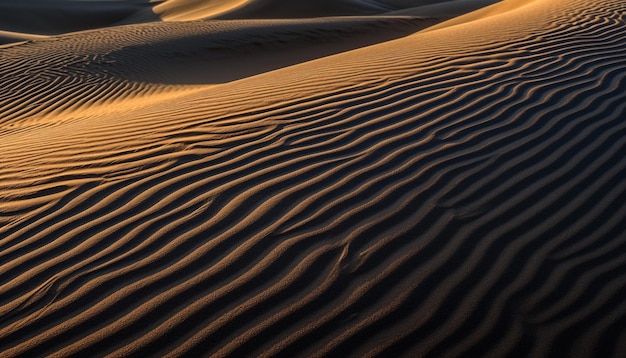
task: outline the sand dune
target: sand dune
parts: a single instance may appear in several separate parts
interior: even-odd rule
[[[443,17],[456,18],[462,15],[468,15],[476,10],[500,2],[497,0],[449,0],[451,1],[435,2],[430,1],[416,2],[412,2],[419,6],[407,7],[387,13],[389,15],[408,15],[426,17]]]
[[[507,0],[425,30],[426,20],[407,17],[370,17],[275,21],[169,22],[127,25],[34,40],[0,49],[0,348],[4,356],[446,356],[620,357],[625,355],[626,284],[626,4],[619,0]],[[255,60],[255,53],[278,65],[245,72]],[[315,48],[300,59],[287,49]],[[220,70],[203,78],[202,63]]]
[[[21,125],[22,121],[40,121],[51,113],[63,110],[92,107],[122,99],[128,102],[129,97],[141,97],[142,101],[154,94],[190,89],[162,85],[167,84],[213,84],[227,82],[302,62],[407,35],[436,23],[436,19],[370,17],[366,18],[351,17],[313,20],[234,21],[157,23],[144,24],[81,32],[35,41],[6,48],[0,62],[2,76],[0,76],[0,122],[12,127]]]
[[[150,22],[158,20],[169,21],[188,21],[218,18],[227,19],[251,19],[304,18],[338,16],[380,15],[415,7],[417,5],[441,4],[441,0],[402,1],[384,0],[379,1],[363,0],[327,0],[309,1],[257,0],[82,0],[0,0],[0,29],[8,31],[41,34],[59,34],[75,31],[98,28],[115,25]],[[487,2],[483,0],[450,0],[451,4],[468,4],[474,8],[484,6]],[[466,5],[461,5],[467,12],[470,8]],[[434,13],[424,16],[433,17],[439,16]],[[416,17],[420,14],[409,14]],[[491,4],[498,0],[490,0]],[[454,15],[447,13],[448,17]]]
[[[0,47],[7,44],[13,44],[26,41],[39,39],[46,38],[46,36],[33,34],[23,33],[8,31],[4,31],[0,30]]]
[[[166,0],[154,7],[154,12],[166,21],[175,20],[181,20],[185,21],[212,18],[235,19],[250,19],[303,18],[337,16],[377,15],[414,7],[417,1],[413,0],[405,1],[383,0],[328,0],[306,1],[260,0],[219,0],[215,1],[197,0]],[[442,0],[422,0],[418,3],[425,4],[440,3]]]
[[[43,34],[60,34],[68,32],[114,25],[125,22],[128,18],[134,17],[141,12],[143,21],[153,21],[158,18],[152,10],[152,6],[148,0],[23,0],[16,1],[12,0],[0,0],[0,30],[28,33]]]

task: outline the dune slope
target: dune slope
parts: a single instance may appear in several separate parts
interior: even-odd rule
[[[130,18],[136,18],[140,13],[142,21],[154,21],[158,19],[157,15],[152,11],[153,4],[148,0],[22,0],[18,1],[10,0],[0,0],[0,30],[33,34],[61,34],[67,32],[103,27],[125,22]]]
[[[94,67],[53,65],[60,75],[23,77],[15,85],[26,96],[2,95],[0,120],[0,348],[6,356],[413,356],[527,356],[618,357],[626,355],[626,120],[626,4],[620,0],[509,0],[505,5],[441,28],[218,85],[173,85],[132,79],[132,73],[114,74],[109,89],[127,83],[143,90],[91,89],[109,85]],[[4,82],[17,78],[6,69],[39,73],[38,63],[17,52],[21,45],[0,50]],[[90,111],[89,102],[106,97],[106,110]],[[141,74],[145,67],[134,65],[121,68]],[[49,110],[40,103],[64,103]],[[164,23],[173,31],[186,25]],[[100,50],[86,47],[85,57]],[[54,61],[54,52],[41,61]]]
[[[129,104],[132,97],[149,100],[157,94],[185,91],[193,88],[167,85],[208,85],[227,82],[305,61],[405,36],[437,23],[437,19],[424,19],[404,17],[349,17],[305,20],[239,21],[204,21],[140,24],[74,33],[6,46],[0,59],[0,123],[14,128],[24,122],[43,121],[52,113],[71,110],[74,116],[78,108],[92,107],[122,100]]]

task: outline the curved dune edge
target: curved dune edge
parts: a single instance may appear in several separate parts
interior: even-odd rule
[[[7,47],[9,46],[6,44],[14,44],[17,42],[22,42],[46,38],[47,36],[43,35],[31,34],[14,32],[10,31],[4,31],[0,30],[0,48]]]
[[[456,18],[462,15],[467,14],[501,1],[502,0],[448,0],[448,1],[429,3],[427,2],[418,6],[398,10],[387,13],[389,15],[397,15],[425,17]]]
[[[178,95],[135,107],[119,103],[109,111],[83,114],[70,106],[51,114],[46,124],[11,128],[12,123],[30,123],[30,115],[9,117],[0,127],[0,293],[0,346],[5,356],[199,356],[615,356],[626,355],[622,340],[626,318],[626,162],[622,159],[626,148],[626,4],[617,0],[536,0],[528,5],[474,21],[300,64],[222,85],[197,89],[181,87]],[[71,78],[91,78],[91,67],[58,67]],[[77,102],[82,82],[71,80],[60,86]],[[20,57],[11,64],[22,72],[38,68]],[[19,105],[5,101],[3,113]],[[25,88],[36,87],[36,83],[19,83]]]
[[[392,1],[344,0],[293,1],[271,0],[219,0],[215,1],[195,0],[165,0],[153,8],[154,13],[165,21],[187,21],[213,18],[232,19],[251,19],[304,18],[338,16],[348,16],[381,15],[390,11],[397,10],[411,6],[410,2],[403,4]],[[425,3],[436,2],[439,0],[426,0]]]
[[[304,1],[258,0],[226,0],[216,1],[194,0],[165,0],[154,7],[153,12],[165,21],[186,21],[217,18],[222,19],[263,19],[308,18],[338,16],[345,16],[386,15],[415,16],[440,18],[444,17],[448,19],[474,10],[500,0],[449,0],[443,3],[439,0],[404,1],[384,0],[375,1],[363,0],[330,0]]]
[[[505,13],[512,12],[522,7],[533,4],[536,0],[503,0],[488,6],[456,17],[447,21],[443,22],[428,29],[428,31],[431,31],[476,21],[485,19],[494,16],[500,16]],[[515,12],[513,15],[518,16]]]
[[[167,0],[160,3],[153,8],[153,12],[165,21],[188,21],[201,19],[212,18],[239,8],[254,1],[248,0],[229,0],[215,1],[193,0]]]
[[[87,110],[93,114],[95,109],[127,107],[148,106],[159,98],[231,81],[279,68],[409,35],[436,23],[437,19],[420,19],[405,17],[346,17],[303,20],[259,20],[159,23],[139,24],[73,33],[15,45],[7,45],[0,59],[0,125],[6,128],[32,124],[36,122],[54,125],[62,116],[74,118],[77,111]]]
[[[0,0],[0,30],[30,34],[55,35],[70,32],[116,25],[131,20],[145,22],[158,20],[158,18],[152,11],[153,4],[148,0],[126,0],[122,1],[98,0],[24,0],[17,1],[10,0]]]
[[[307,18],[336,16],[393,15],[436,18],[450,18],[483,6],[488,0],[449,0],[450,5],[443,4],[438,0],[420,0],[420,8],[430,9],[425,13],[414,8],[411,1],[406,2],[388,1],[319,0],[314,2],[271,0],[167,0],[158,1],[138,0],[115,1],[105,0],[24,0],[17,3],[11,0],[0,0],[0,44],[13,40],[18,41],[97,28],[162,21],[188,21],[214,19],[274,19]],[[440,7],[444,11],[432,11]],[[401,14],[404,9],[407,13]],[[444,9],[457,9],[452,11]]]

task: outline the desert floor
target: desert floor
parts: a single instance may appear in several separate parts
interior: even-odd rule
[[[626,357],[626,0],[131,0],[0,0],[0,357],[177,357],[181,356],[244,357]]]

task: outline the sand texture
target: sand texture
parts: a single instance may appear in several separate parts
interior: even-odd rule
[[[626,3],[622,0],[463,0],[311,1],[251,0],[82,1],[0,1],[0,357],[310,357],[626,357]]]

